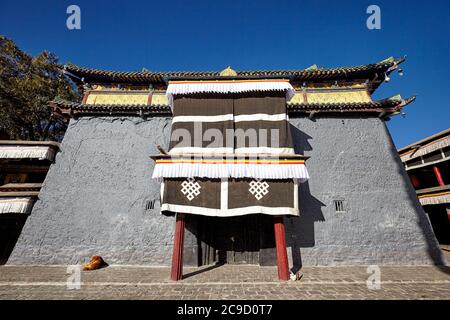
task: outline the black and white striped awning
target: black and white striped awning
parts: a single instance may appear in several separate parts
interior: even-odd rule
[[[171,138],[168,155],[155,158],[154,178],[162,178],[161,199],[161,210],[167,211],[214,216],[232,216],[257,213],[277,215],[298,215],[298,183],[307,180],[309,176],[304,163],[305,157],[295,155],[286,109],[286,98],[294,91],[288,81],[251,80],[253,81],[208,81],[169,83],[168,94],[173,106],[173,114]]]

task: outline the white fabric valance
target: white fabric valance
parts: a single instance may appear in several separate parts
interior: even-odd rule
[[[166,93],[170,107],[173,108],[173,97],[176,95],[203,93],[220,93],[224,94],[229,93],[254,92],[263,91],[286,91],[286,99],[290,100],[296,92],[288,80],[280,79],[266,80],[262,79],[260,80],[225,80],[203,81],[170,81]]]
[[[12,198],[0,197],[0,214],[5,213],[17,213],[26,214],[30,213],[32,207],[34,202],[34,198],[28,197]]]
[[[14,159],[35,158],[41,160],[47,159],[52,161],[55,155],[55,151],[51,147],[45,146],[0,146],[0,159]]]
[[[176,178],[183,177],[187,178],[191,177],[210,178],[242,178],[273,179],[299,179],[299,182],[303,182],[309,179],[309,175],[305,164],[246,164],[226,163],[222,164],[188,163],[156,163],[153,173],[152,178]]]
[[[419,196],[419,200],[422,206],[423,205],[429,205],[442,204],[446,204],[450,203],[450,192],[443,192],[445,193],[434,194],[436,195],[431,195]]]

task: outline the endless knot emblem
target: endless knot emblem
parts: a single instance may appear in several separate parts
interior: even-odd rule
[[[254,195],[257,200],[259,200],[265,196],[268,193],[269,185],[268,183],[260,179],[256,179],[252,181],[251,181],[249,185],[250,185],[249,192],[253,195]]]
[[[187,178],[186,180],[182,182],[181,186],[182,186],[181,192],[185,195],[188,200],[191,201],[197,196],[201,193],[200,192],[201,187],[198,182],[196,182],[194,178]]]

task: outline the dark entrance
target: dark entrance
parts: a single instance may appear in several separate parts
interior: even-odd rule
[[[185,259],[193,264],[200,266],[216,263],[241,264],[272,265],[276,265],[275,246],[273,224],[273,217],[259,214],[254,214],[250,215],[229,217],[211,217],[196,215],[186,215],[186,227],[194,236],[196,241],[195,250],[185,250]]]
[[[25,223],[28,215],[23,214],[11,213],[5,213],[0,215],[0,265],[6,264],[10,256],[21,233],[21,231]]]
[[[425,211],[427,212],[434,232],[437,239],[440,244],[446,244],[446,245],[450,244],[450,223],[447,212],[445,203],[440,205],[430,205],[424,206]]]

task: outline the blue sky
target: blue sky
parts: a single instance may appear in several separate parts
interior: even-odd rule
[[[229,65],[237,70],[252,69],[300,69],[315,64],[325,67],[365,64],[379,61],[390,56],[408,55],[402,68],[406,71],[403,77],[393,74],[391,82],[384,84],[373,96],[378,100],[398,93],[405,97],[417,94],[417,101],[405,108],[406,117],[396,116],[388,124],[396,146],[401,147],[432,134],[450,127],[450,21],[450,0],[434,1],[298,1],[239,1],[235,0],[221,1],[131,1],[68,1],[42,0],[38,1],[4,0],[0,2],[0,33],[12,39],[24,50],[33,55],[45,50],[53,52],[64,62],[70,62],[87,67],[128,71],[146,68],[153,71],[195,70],[210,71],[220,70]],[[66,9],[71,3],[81,7],[81,30],[67,30],[66,25]],[[366,29],[367,7],[376,3],[381,9],[381,30]]]

